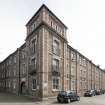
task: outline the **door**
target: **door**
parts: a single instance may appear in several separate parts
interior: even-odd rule
[[[22,82],[21,85],[21,94],[25,94],[26,93],[26,89],[25,82]]]

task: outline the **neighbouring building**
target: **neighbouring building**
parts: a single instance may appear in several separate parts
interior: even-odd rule
[[[19,95],[17,94],[22,94],[39,99],[42,99],[50,97],[55,97],[57,94],[59,90],[75,90],[78,94],[82,96],[86,90],[93,89],[105,89],[105,72],[100,67],[96,65],[90,60],[69,45],[68,44],[67,38],[66,34],[67,28],[54,14],[51,10],[47,9],[49,8],[43,4],[40,8],[35,14],[29,21],[26,25],[27,30],[27,34],[26,38],[25,43],[12,54],[8,56],[5,60],[0,63],[0,91],[3,91],[13,93]]]

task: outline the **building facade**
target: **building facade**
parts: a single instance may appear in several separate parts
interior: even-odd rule
[[[0,91],[4,91],[16,94],[22,94],[33,97],[39,99],[41,99],[51,97],[55,97],[57,94],[59,90],[73,90],[77,92],[78,94],[82,96],[86,90],[93,89],[105,89],[105,81],[104,83],[105,76],[105,72],[100,67],[96,65],[90,60],[69,45],[68,44],[66,35],[67,27],[49,10],[47,6],[43,5],[42,5],[32,18],[29,21],[26,25],[27,30],[27,34],[26,38],[25,43],[12,54],[8,56],[5,60],[0,63]]]

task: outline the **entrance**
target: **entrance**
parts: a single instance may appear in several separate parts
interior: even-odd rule
[[[21,94],[25,94],[26,92],[26,87],[25,82],[22,82],[21,85],[20,90]]]

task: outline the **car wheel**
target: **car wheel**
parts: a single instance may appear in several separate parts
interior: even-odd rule
[[[70,99],[65,99],[65,103],[68,103],[68,100]]]
[[[62,98],[60,98],[61,103],[65,102],[64,101],[64,99]]]
[[[77,97],[77,101],[80,101],[80,97]]]
[[[57,100],[60,104],[61,100],[58,98],[57,99]]]

